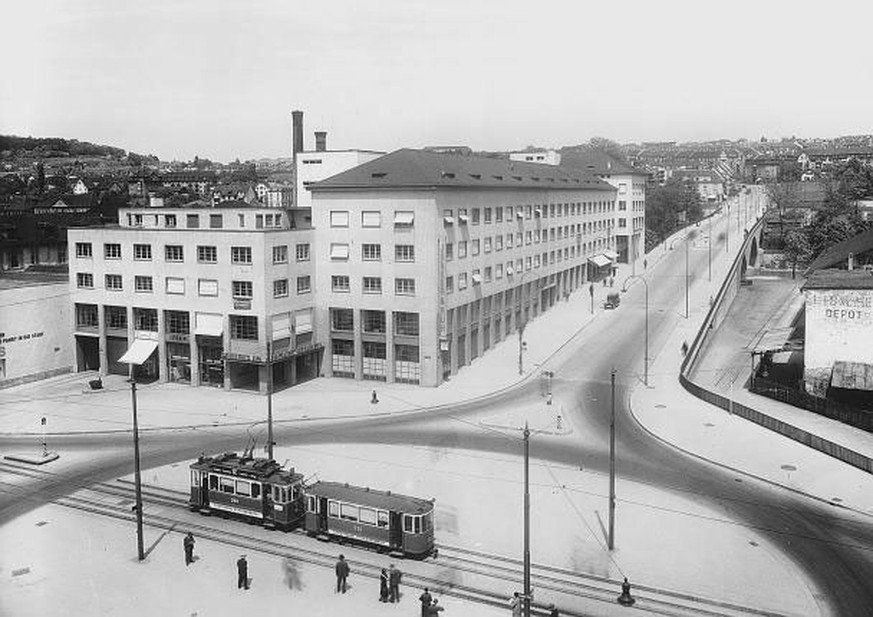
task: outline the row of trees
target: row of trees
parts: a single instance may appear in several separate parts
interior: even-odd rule
[[[858,201],[867,198],[873,198],[873,170],[855,159],[837,166],[821,183],[823,190],[823,197],[809,222],[794,229],[786,229],[792,209],[799,207],[799,184],[785,182],[768,185],[767,192],[782,230],[780,239],[785,256],[791,264],[793,276],[798,265],[806,265],[832,246],[867,230],[869,224],[862,219],[858,206]]]
[[[647,190],[646,201],[646,252],[650,250],[682,225],[699,220],[703,215],[701,198],[695,185],[691,181],[669,178],[663,186],[657,186]]]

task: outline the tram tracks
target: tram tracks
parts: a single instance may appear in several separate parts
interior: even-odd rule
[[[262,553],[332,569],[336,556],[336,544],[327,544],[331,549],[316,549],[320,545],[300,532],[281,535],[281,541],[259,537],[272,532],[234,520],[226,521],[217,517],[206,519],[192,514],[187,507],[188,492],[146,484],[142,488],[143,502],[152,509],[143,511],[144,523],[156,529],[191,531],[201,538],[247,551]],[[439,557],[435,560],[405,562],[404,583],[407,587],[427,587],[439,594],[504,608],[511,590],[520,589],[522,582],[522,560],[462,547],[438,544]],[[532,615],[548,615],[548,604],[554,603],[561,608],[561,615],[583,617],[586,613],[570,608],[581,604],[580,599],[614,605],[620,586],[619,581],[553,566],[531,563],[531,583],[535,593]],[[702,616],[709,617],[779,617],[777,613],[642,585],[634,585],[635,608],[643,609],[648,614],[670,617]],[[75,488],[76,492],[53,499],[52,503],[90,514],[96,514],[122,521],[134,522],[134,486],[132,480],[119,479]],[[349,549],[345,551],[355,575],[377,580],[386,557],[373,551]],[[0,472],[38,480],[46,480],[58,475],[45,470],[21,466],[3,461],[0,465]]]

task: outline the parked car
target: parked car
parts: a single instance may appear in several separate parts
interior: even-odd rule
[[[620,303],[620,293],[609,293],[605,302],[604,303],[604,309],[614,309],[618,307]]]

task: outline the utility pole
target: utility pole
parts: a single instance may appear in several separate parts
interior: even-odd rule
[[[140,455],[138,431],[136,384],[134,377],[134,366],[130,363],[130,376],[129,380],[131,387],[133,422],[134,451],[135,461],[135,501],[138,555],[138,561],[144,560],[143,524],[142,505]]]
[[[267,357],[266,361],[267,375],[267,416],[268,424],[267,447],[267,455],[268,459],[273,460],[273,447],[274,443],[273,432],[272,405],[273,377],[273,373],[271,349],[271,342],[269,336],[266,345],[266,353]]]
[[[710,215],[708,223],[709,228],[708,235],[708,282],[711,282],[712,278],[712,273],[711,269],[712,265],[712,216]]]
[[[609,511],[608,534],[608,548],[610,551],[614,549],[614,527],[615,505],[615,378],[616,372],[614,368],[611,371],[611,407],[610,430],[610,466],[609,489]]]
[[[530,617],[530,603],[531,599],[530,578],[530,505],[529,482],[529,442],[530,432],[526,421],[523,433],[524,449],[524,532],[523,579],[524,617]]]
[[[688,239],[686,236],[685,243],[685,318],[687,319],[689,315],[689,283],[688,260],[689,258]]]

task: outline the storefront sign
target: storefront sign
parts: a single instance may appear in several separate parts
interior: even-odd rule
[[[251,310],[251,299],[234,299],[233,304],[235,310]]]
[[[167,333],[165,336],[167,342],[188,343],[189,341],[189,335],[187,334],[171,333]]]

